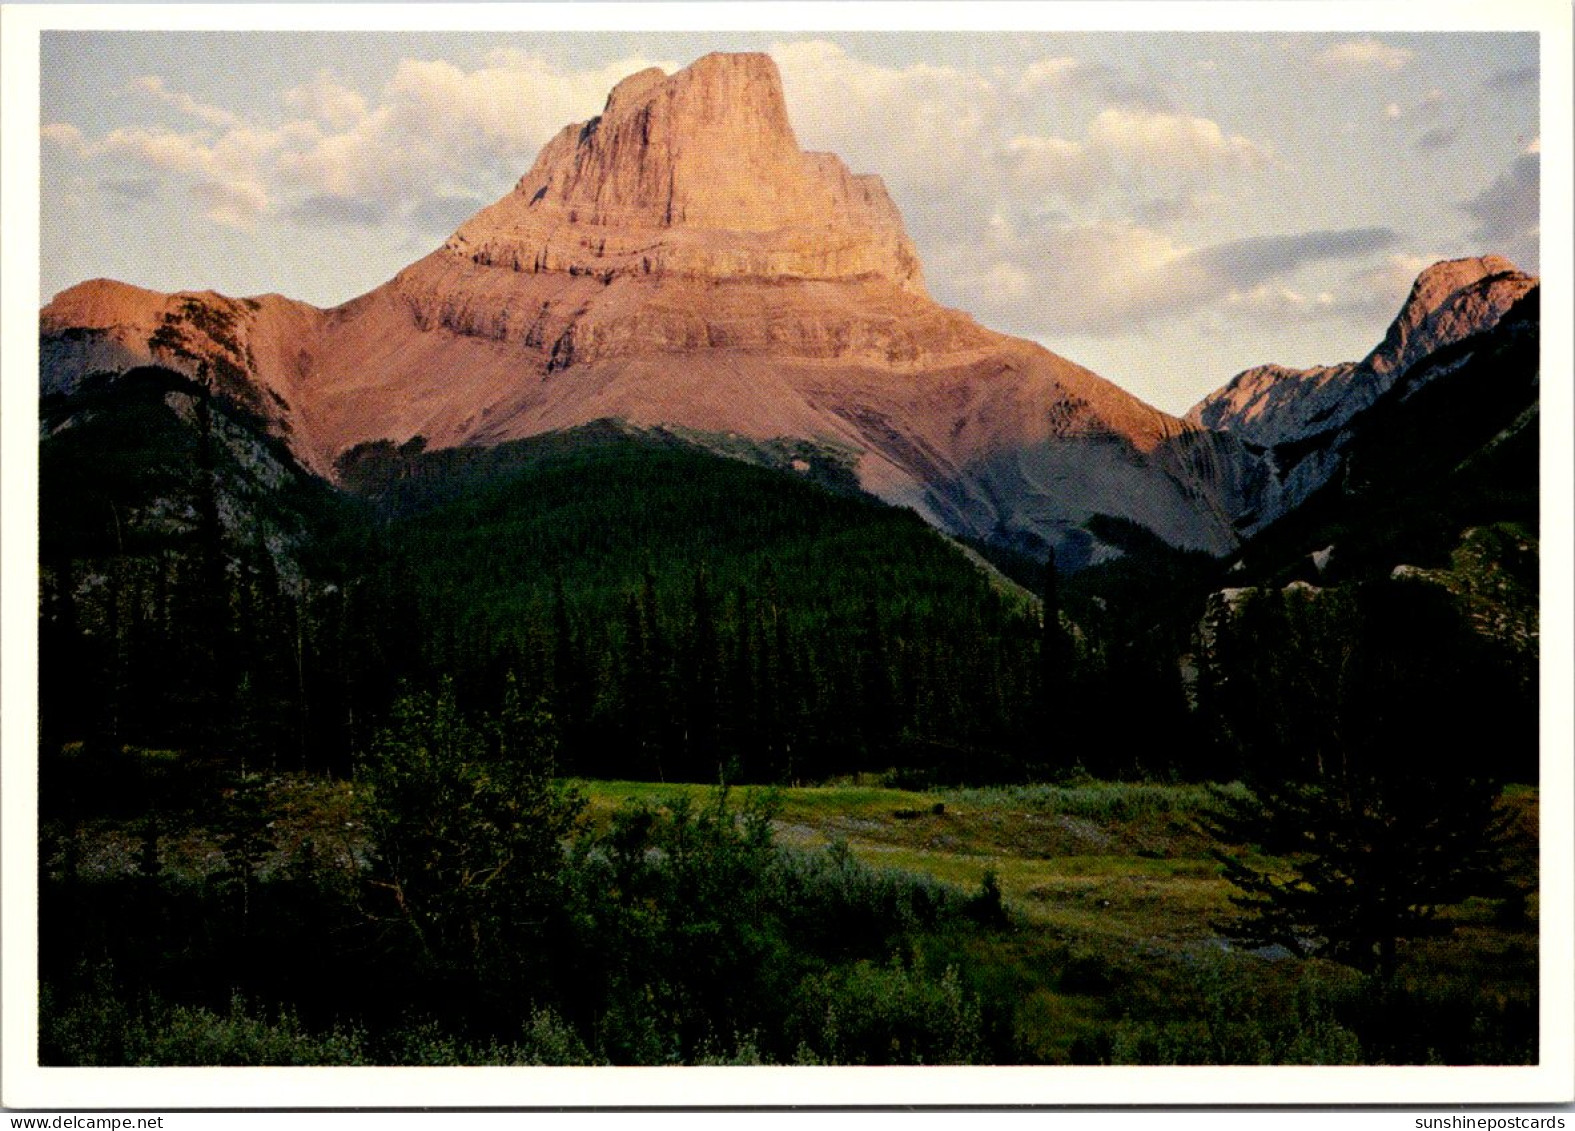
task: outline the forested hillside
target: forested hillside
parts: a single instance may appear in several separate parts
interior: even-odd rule
[[[1351,473],[1227,560],[1175,550],[1132,522],[1096,515],[1089,527],[1121,556],[1072,573],[992,547],[960,548],[917,518],[859,493],[836,452],[797,442],[719,455],[689,437],[604,423],[483,449],[372,444],[347,455],[336,487],[300,468],[253,416],[200,381],[152,367],[43,401],[40,562],[42,1052],[48,1063],[777,1063],[1525,1061],[1535,1056],[1535,796],[1536,764],[1535,352],[1512,318],[1473,358],[1376,404],[1346,444]],[[681,783],[790,786],[791,816],[760,796],[736,806]],[[1271,999],[1295,1024],[1271,1024],[1243,1003]],[[1458,387],[1493,406],[1461,417]]]

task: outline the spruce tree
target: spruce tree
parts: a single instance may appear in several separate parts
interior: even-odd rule
[[[1030,755],[1030,772],[1069,767],[1074,760],[1075,744],[1070,740],[1074,733],[1068,701],[1068,693],[1072,663],[1072,643],[1061,621],[1059,598],[1059,577],[1054,547],[1049,550],[1044,570],[1041,592],[1041,627],[1038,652],[1039,666],[1037,683],[1036,726],[1036,753]]]
[[[1503,755],[1500,675],[1443,590],[1421,581],[1376,583],[1288,604],[1276,634],[1253,633],[1254,713],[1288,714],[1312,732],[1291,741],[1269,726],[1249,724],[1232,732],[1249,738],[1243,754],[1245,790],[1219,794],[1220,808],[1210,827],[1225,846],[1216,854],[1239,893],[1232,901],[1244,914],[1221,927],[1247,945],[1279,945],[1298,955],[1320,955],[1390,979],[1396,971],[1400,941],[1453,929],[1440,911],[1473,895],[1504,897],[1505,818],[1497,803],[1502,789],[1496,771]]]

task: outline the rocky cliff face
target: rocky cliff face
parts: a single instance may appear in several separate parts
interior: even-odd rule
[[[1423,270],[1382,342],[1360,361],[1300,370],[1270,364],[1244,371],[1186,413],[1187,421],[1241,442],[1244,491],[1239,500],[1237,530],[1250,535],[1297,506],[1339,471],[1352,428],[1364,412],[1412,373],[1424,373],[1422,362],[1493,328],[1537,282],[1500,256],[1443,261]]]
[[[601,117],[565,127],[542,151],[514,192],[465,223],[444,248],[484,266],[503,265],[517,271],[587,274],[606,282],[618,276],[669,275],[711,279],[848,279],[878,277],[914,294],[924,294],[919,264],[894,206],[878,177],[852,175],[835,155],[801,153],[791,130],[776,65],[767,55],[708,55],[672,77],[652,68],[624,79],[610,94]]]
[[[673,76],[646,70],[617,85],[599,118],[560,131],[511,193],[464,224],[445,244],[372,292],[326,312],[274,296],[237,300],[209,294],[161,295],[99,280],[65,292],[43,312],[44,389],[68,389],[86,373],[154,362],[199,377],[263,417],[308,466],[327,473],[342,453],[364,441],[424,439],[429,447],[490,444],[611,417],[637,426],[672,425],[698,437],[803,438],[851,454],[866,490],[918,511],[943,528],[1040,551],[1053,544],[1068,562],[1096,558],[1105,551],[1081,527],[1096,512],[1132,519],[1177,546],[1223,552],[1236,543],[1231,523],[1246,492],[1234,441],[1162,413],[1043,347],[994,333],[930,300],[902,222],[878,178],[851,174],[836,157],[798,150],[775,66],[765,55],[709,56]]]
[[[1186,419],[1208,429],[1231,432],[1249,443],[1265,447],[1296,441],[1339,426],[1373,403],[1420,359],[1469,336],[1490,329],[1536,282],[1499,255],[1439,262],[1422,271],[1383,341],[1362,361],[1300,370],[1269,364],[1248,369],[1187,412]]]

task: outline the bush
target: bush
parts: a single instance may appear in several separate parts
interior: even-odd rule
[[[978,1064],[985,1060],[982,1040],[983,1019],[979,1000],[965,992],[956,968],[949,966],[937,980],[894,959],[884,967],[865,960],[805,979],[800,988],[800,1003],[792,1024],[799,1041],[796,1059],[803,1063],[858,1065]]]
[[[566,906],[564,843],[577,827],[585,801],[554,778],[549,722],[540,711],[527,711],[511,693],[501,718],[479,729],[462,715],[447,685],[438,694],[408,695],[395,704],[392,725],[377,737],[365,777],[373,792],[368,818],[376,850],[367,880],[369,903],[413,961],[425,968],[428,983],[443,987],[442,994],[473,993],[489,997],[489,1008],[506,1013],[552,971],[549,956]]]
[[[1130,1011],[1112,1030],[1107,1061],[1122,1064],[1187,1065],[1348,1064],[1362,1063],[1362,1047],[1355,1033],[1336,1019],[1355,979],[1320,972],[1318,967],[1307,967],[1289,992],[1290,1002],[1274,990],[1273,983],[1245,963],[1262,963],[1220,955],[1200,959],[1164,1017]]]
[[[795,944],[824,959],[839,959],[883,952],[892,937],[930,929],[963,913],[966,905],[962,892],[926,876],[870,868],[856,860],[844,842],[836,842],[816,853],[779,850],[780,887],[777,896],[779,911]]]
[[[252,1011],[238,995],[233,997],[227,1011],[171,1004],[152,997],[138,1010],[115,996],[107,970],[90,979],[90,988],[61,1005],[47,986],[40,1000],[40,1063],[48,1065],[90,1066],[249,1066],[360,1065],[369,1063],[361,1030],[336,1028],[316,1033],[305,1030],[292,1012],[284,1008],[272,1017]]]

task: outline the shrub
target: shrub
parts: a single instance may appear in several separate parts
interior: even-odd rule
[[[502,717],[484,730],[471,725],[460,712],[449,686],[438,693],[406,696],[395,704],[392,725],[378,736],[365,777],[373,790],[368,822],[376,848],[368,883],[379,915],[402,931],[405,942],[438,979],[497,985],[541,972],[523,969],[548,939],[565,906],[563,843],[577,827],[584,800],[554,779],[549,722],[540,711],[527,711],[511,693]]]
[[[965,898],[959,891],[929,877],[892,870],[878,870],[858,862],[844,842],[834,842],[818,853],[779,850],[780,887],[777,896],[781,916],[796,944],[827,960],[882,953],[894,936],[933,928],[965,911]]]
[[[225,1012],[168,1003],[151,997],[139,1010],[114,996],[107,971],[100,971],[88,989],[62,1004],[47,987],[40,999],[40,1063],[76,1066],[253,1066],[356,1065],[369,1064],[362,1031],[335,1027],[323,1032],[308,1032],[287,1008],[270,1017],[250,1009],[237,994]]]
[[[1349,984],[1333,980],[1311,965],[1304,971],[1285,1001],[1262,975],[1240,959],[1219,955],[1199,959],[1190,976],[1190,988],[1178,995],[1166,1017],[1128,1013],[1112,1030],[1108,1058],[1111,1063],[1183,1065],[1360,1064],[1363,1050],[1355,1033],[1336,1018]]]
[[[981,1036],[983,1022],[979,999],[965,992],[956,968],[949,966],[937,980],[894,959],[886,966],[862,961],[807,978],[800,988],[800,1003],[792,1026],[799,1039],[797,1059],[801,1062],[852,1065],[943,1064],[977,1064],[985,1059]]]

